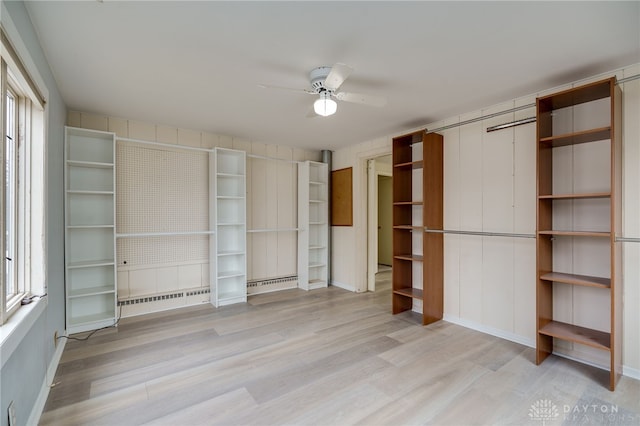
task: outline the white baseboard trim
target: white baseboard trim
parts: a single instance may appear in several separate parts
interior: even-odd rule
[[[556,356],[557,356],[573,361],[593,367],[606,371],[610,371],[609,367],[601,364],[593,360],[586,357],[576,356],[572,354],[557,350],[555,350],[551,353]],[[575,352],[580,353],[579,350]]]
[[[640,369],[638,369],[626,366],[623,365],[622,370],[622,374],[627,377],[634,378],[632,379],[640,380]]]
[[[356,288],[351,285],[344,284],[336,281],[331,281],[331,285],[353,292],[356,292]]]
[[[38,425],[39,421],[47,400],[55,375],[58,366],[66,344],[67,339],[59,339],[58,344],[48,367],[46,373],[42,386],[37,399],[32,409],[26,424],[27,426]]]
[[[513,333],[487,326],[476,322],[453,316],[444,314],[443,319],[445,321],[494,336],[510,341],[524,345],[528,347],[535,348],[535,341]]]

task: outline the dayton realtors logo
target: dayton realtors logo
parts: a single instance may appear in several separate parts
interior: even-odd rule
[[[546,399],[541,399],[532,404],[529,410],[529,416],[532,421],[541,421],[543,426],[557,419],[572,424],[590,425],[588,424],[600,425],[636,424],[640,417],[620,411],[617,405],[613,404],[581,404],[580,401],[574,405],[565,404],[561,406],[557,406],[552,400]]]
[[[532,420],[537,421],[541,421],[543,426],[545,426],[547,421],[555,420],[560,415],[557,407],[552,401],[547,399],[543,399],[535,402],[529,409],[529,416]]]

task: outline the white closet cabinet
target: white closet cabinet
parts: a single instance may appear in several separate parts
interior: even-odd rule
[[[65,130],[65,228],[66,316],[67,333],[73,334],[116,324],[117,294],[115,252],[115,135],[111,133],[68,127]]]
[[[216,307],[235,303],[247,302],[246,230],[246,152],[220,148],[216,148],[212,156],[212,175],[210,181],[214,191],[214,203],[209,205],[215,212],[213,218],[215,234],[213,247],[214,259],[215,264],[210,270],[213,286],[211,293],[212,302]]]
[[[305,290],[310,290],[328,286],[328,238],[329,226],[328,197],[329,193],[328,182],[328,165],[324,163],[306,161],[298,164],[298,228],[300,229],[298,239],[298,277],[299,287]]]

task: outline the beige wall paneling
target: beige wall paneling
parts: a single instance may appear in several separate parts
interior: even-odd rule
[[[178,129],[175,127],[166,126],[162,125],[156,125],[156,141],[161,143],[172,144],[178,144]]]
[[[115,133],[117,137],[126,138],[128,137],[128,121],[125,119],[112,117],[108,117],[108,127],[109,131]]]
[[[623,222],[623,236],[631,238],[640,238],[640,172],[640,78],[623,84]],[[623,318],[623,361],[625,374],[630,373],[633,368],[636,377],[640,377],[640,314],[638,308],[640,304],[640,243],[635,242],[623,243],[623,275],[624,279],[623,290],[624,303]],[[624,78],[640,74],[640,64],[624,70]]]
[[[510,113],[483,120],[480,132],[482,155],[475,161],[481,161],[481,185],[482,231],[509,233],[513,232],[514,226],[513,208],[514,204],[514,128],[509,128],[487,133],[485,128],[514,120],[514,114]],[[514,108],[513,102],[508,102],[482,111],[482,115],[488,115]]]
[[[277,204],[276,226],[281,229],[292,228],[297,228],[297,167],[295,163],[280,161],[275,162],[276,168],[276,176],[275,187],[277,190],[276,198]],[[295,275],[297,272],[297,232],[293,231],[277,232],[277,269],[276,276],[284,276]],[[293,149],[285,146],[277,146],[276,158],[289,161],[293,160]],[[268,153],[273,156],[271,151]]]
[[[202,132],[201,139],[201,147],[207,149],[212,149],[217,146],[221,146],[219,144],[219,135],[214,134],[206,132]]]
[[[177,288],[177,283],[179,282],[178,273],[178,267],[172,266],[168,267],[163,267],[157,268],[157,293],[169,293],[175,291]]]
[[[181,289],[187,289],[196,288],[201,286],[201,264],[193,264],[189,265],[180,265],[177,267],[178,271],[178,287]]]
[[[482,317],[483,307],[481,302],[483,299],[483,284],[482,280],[483,272],[483,268],[482,264],[483,256],[482,250],[483,246],[481,237],[465,235],[458,235],[460,252],[459,259],[460,267],[459,271],[460,283],[460,318],[466,321],[471,321],[479,325],[482,324]]]
[[[553,161],[554,185],[554,193],[577,193],[609,191],[610,185],[610,143],[606,141],[555,148]],[[601,291],[590,287],[556,284],[553,289],[554,293],[554,319],[557,313],[559,320],[593,329],[608,330],[610,319],[609,311],[598,307],[609,305],[609,297]],[[576,240],[559,238],[554,241],[554,270],[565,272],[596,276],[608,276],[610,270],[609,241],[593,238]],[[609,199],[588,199],[584,200],[554,200],[554,229],[609,231]],[[560,110],[558,114],[559,121],[553,132],[564,133],[609,125],[608,98],[604,102],[598,101]],[[608,359],[600,351],[556,339],[555,347],[558,352],[586,359],[595,364],[604,366],[608,364]]]
[[[483,194],[482,177],[483,159],[482,142],[482,122],[474,122],[460,127],[460,188],[461,192],[460,197],[460,229],[468,231],[482,231],[482,200]],[[479,117],[481,112],[471,113],[460,117],[460,122]]]
[[[296,161],[301,162],[306,160],[307,155],[305,150],[297,148],[293,148],[293,160]]]
[[[154,124],[129,120],[128,122],[129,138],[134,139],[149,141],[156,141],[156,127]]]
[[[130,297],[135,297],[152,295],[157,292],[157,272],[155,268],[146,268],[142,269],[129,270],[130,293]]]
[[[118,292],[117,294],[119,299],[125,299],[130,297],[129,284],[129,271],[117,271],[117,284]]]
[[[204,263],[200,265],[201,267],[201,281],[200,286],[204,288],[205,288],[209,287],[210,279],[210,272],[209,263]]]
[[[87,129],[97,130],[102,131],[108,131],[108,117],[101,115],[82,112],[80,115],[81,127]]]
[[[460,140],[460,127],[456,127],[442,132],[444,139],[444,186],[443,190],[444,204],[444,229],[453,230],[460,230],[461,199]],[[444,237],[444,315],[460,318],[460,236],[447,233]],[[457,118],[430,126],[435,128],[460,122]]]
[[[233,138],[229,136],[225,135],[219,135],[218,145],[217,146],[224,148],[233,148]]]
[[[265,208],[267,203],[268,195],[267,176],[268,160],[247,157],[248,166],[247,173],[247,191],[249,195],[247,199],[247,206],[248,218],[247,229],[253,230],[267,228],[267,217],[272,213]],[[259,279],[268,277],[267,272],[269,260],[268,247],[268,233],[260,232],[256,233],[249,233],[251,257],[250,263],[248,263],[248,280]],[[251,154],[262,156],[266,156],[266,146],[263,144],[253,143],[251,147]]]
[[[266,187],[265,194],[266,198],[262,204],[263,214],[266,220],[264,228],[268,229],[278,229],[278,199],[280,191],[277,182],[277,171],[280,161],[274,160],[261,160],[264,164],[265,170],[264,182]],[[266,268],[264,277],[270,278],[274,277],[278,277],[278,236],[279,232],[265,232],[266,248],[265,256],[266,260]],[[264,155],[271,158],[277,158],[277,145],[265,146]]]
[[[510,113],[482,121],[481,135],[482,139],[482,231],[509,233],[513,232],[514,150],[514,127],[487,133],[485,128],[514,120],[514,114]],[[487,326],[512,333],[514,320],[513,302],[514,294],[514,261],[513,238],[487,236],[482,238],[482,323]],[[513,101],[481,111],[484,116],[513,108]]]
[[[355,265],[355,259],[353,254],[356,247],[359,234],[355,233],[355,227],[331,227],[332,239],[332,251],[331,255],[332,275],[331,280],[334,285],[354,291],[356,290],[357,276],[357,269]],[[360,145],[353,147],[347,147],[336,151],[333,156],[333,162],[332,166],[333,170],[337,170],[347,167],[354,167],[354,186],[353,190],[354,201],[360,197],[366,197],[355,183],[357,173],[355,169],[359,161],[353,149],[359,149]],[[354,220],[359,220],[355,216]]]
[[[251,153],[252,151],[252,143],[251,141],[239,138],[232,138],[232,149],[237,150],[246,151],[244,152]]]
[[[367,177],[367,159],[390,154],[391,150],[391,137],[383,137],[370,142],[347,147],[334,152],[332,170],[337,170],[347,167],[353,167],[353,190],[354,208],[353,212],[354,226],[350,227],[332,227],[332,284],[353,291],[363,292],[367,290]]]
[[[180,127],[177,131],[177,144],[181,145],[193,147],[202,147],[202,133],[197,131],[186,129],[181,129]]]
[[[535,122],[514,127],[514,207],[513,212],[515,233],[534,235],[536,226],[536,135]],[[515,335],[523,337],[531,347],[535,344],[535,305],[536,247],[534,238],[514,238],[514,265],[513,269],[514,297],[514,320],[513,331]],[[514,120],[518,120],[536,116],[535,106],[527,109],[515,112]],[[514,107],[535,103],[535,95],[515,100]]]
[[[571,146],[554,148],[552,165],[553,171],[553,194],[573,193],[573,152]],[[573,292],[576,286],[564,285],[553,285],[553,318],[562,322],[571,323],[573,319]],[[574,272],[572,258],[573,238],[557,238],[554,242],[553,271]],[[572,215],[567,210],[571,208],[570,202],[562,202],[553,211],[553,225],[555,229],[572,229]],[[561,126],[559,132],[569,132],[572,127],[572,115],[559,111],[558,116],[554,117],[554,125]],[[572,343],[555,338],[555,349],[567,352],[573,347]]]
[[[353,264],[353,260],[348,253],[352,253],[355,247],[357,238],[353,227],[331,227],[332,243],[331,261],[332,269],[332,284],[355,291],[355,268]],[[357,161],[352,147],[347,147],[334,151],[332,169],[337,170],[346,167],[354,167]],[[359,188],[354,186],[354,200],[358,197],[365,196],[359,192]],[[297,150],[294,149],[294,158],[296,158]]]
[[[81,113],[78,111],[68,111],[67,116],[67,126],[80,128],[82,127],[81,122]]]
[[[482,231],[482,130],[482,121],[461,126],[459,143],[460,149],[460,229],[467,231]],[[460,314],[463,319],[481,324],[483,308],[481,303],[483,299],[482,264],[483,255],[482,250],[482,237],[465,235],[459,237],[460,247]],[[460,122],[481,116],[480,112],[460,116]]]

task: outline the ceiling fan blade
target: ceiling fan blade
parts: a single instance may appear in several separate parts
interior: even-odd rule
[[[341,101],[356,103],[371,106],[379,107],[383,107],[387,103],[387,99],[379,96],[356,93],[343,92],[334,93],[335,98]]]
[[[258,87],[265,89],[269,89],[284,90],[302,93],[314,95],[317,95],[317,93],[308,89],[302,89],[294,88],[279,86],[268,85],[262,84],[258,84]]]
[[[332,68],[325,80],[324,85],[325,88],[331,91],[334,91],[338,89],[353,71],[353,68],[341,63],[335,63]]]

